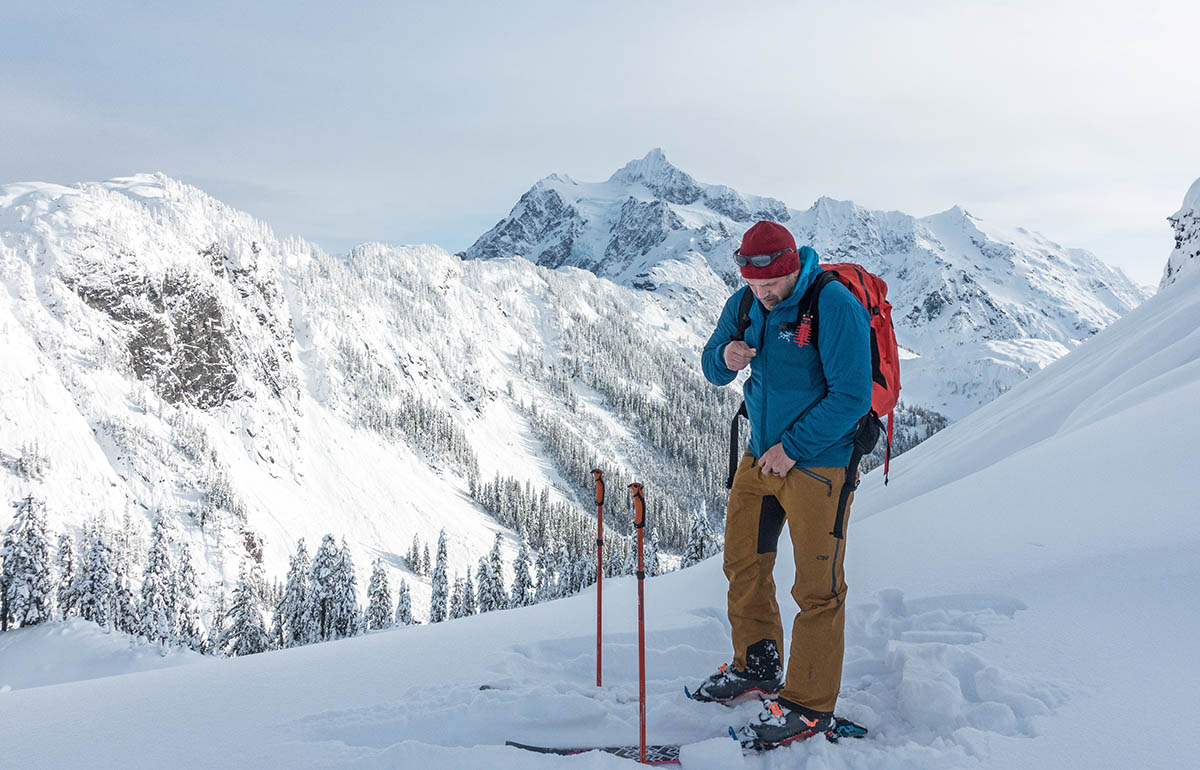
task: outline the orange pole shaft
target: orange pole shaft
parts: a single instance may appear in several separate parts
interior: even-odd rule
[[[596,486],[597,526],[597,538],[596,542],[597,550],[597,595],[596,666],[596,687],[602,687],[602,606],[603,556],[603,517],[605,488],[602,470],[596,469],[593,473]]]
[[[639,483],[629,485],[633,493],[635,515],[634,524],[637,531],[638,569],[637,570],[638,592],[638,649],[639,671],[639,726],[640,762],[646,764],[646,707],[645,684],[645,645],[644,622],[644,549],[643,545],[644,523],[644,508],[643,485]]]

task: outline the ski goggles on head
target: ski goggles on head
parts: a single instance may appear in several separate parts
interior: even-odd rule
[[[740,249],[736,249],[733,253],[734,263],[740,267],[750,264],[756,267],[765,267],[772,263],[778,257],[791,253],[796,253],[796,249],[788,248],[783,250],[769,254],[757,255],[744,255],[740,253]]]

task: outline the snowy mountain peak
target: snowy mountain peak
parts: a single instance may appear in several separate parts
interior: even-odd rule
[[[658,197],[668,202],[683,205],[694,203],[703,195],[703,189],[693,178],[670,163],[661,149],[655,148],[641,159],[632,161],[616,172],[608,180],[610,184],[630,185],[641,184]]]
[[[633,160],[611,175],[609,181],[626,184],[639,181],[652,181],[670,177],[678,174],[687,175],[669,162],[661,148],[654,148],[642,158]]]
[[[851,201],[842,200],[822,195],[814,202],[808,211],[813,214],[826,216],[833,215],[844,216],[848,215],[853,216],[860,212],[866,212],[863,208]]]
[[[126,177],[116,177],[105,182],[104,186],[112,190],[119,191],[131,196],[148,199],[168,197],[168,188],[172,185],[182,185],[182,183],[172,179],[161,172],[147,173],[143,172]]]
[[[551,173],[536,183],[535,188],[541,189],[559,186],[578,186],[578,183],[568,175],[557,173]]]
[[[1169,258],[1160,285],[1161,289],[1176,282],[1181,272],[1200,269],[1200,179],[1197,179],[1190,187],[1179,210],[1168,218],[1175,232],[1175,248]]]
[[[957,204],[945,210],[922,218],[921,221],[931,225],[946,227],[955,227],[973,231],[982,235],[983,231],[978,227],[982,220],[976,217],[964,208]]]

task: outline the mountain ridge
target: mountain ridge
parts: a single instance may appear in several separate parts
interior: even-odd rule
[[[664,546],[677,550],[694,510],[718,511],[723,428],[735,396],[709,387],[699,374],[697,325],[713,323],[713,311],[628,289],[575,269],[550,270],[519,259],[466,263],[435,246],[362,245],[333,257],[297,238],[278,238],[264,224],[194,188],[158,173],[70,187],[34,183],[0,186],[0,326],[9,363],[0,375],[0,493],[12,501],[33,493],[46,502],[55,532],[73,534],[96,516],[113,528],[145,529],[160,511],[170,516],[208,587],[233,584],[241,560],[262,561],[267,576],[282,577],[299,536],[314,547],[328,531],[343,536],[358,559],[382,558],[395,579],[407,579],[422,610],[430,592],[427,577],[409,570],[403,558],[415,536],[428,546],[446,529],[452,576],[470,571],[500,532],[505,560],[512,560],[520,539],[558,550],[585,548],[571,521],[530,518],[528,509],[564,504],[578,516],[590,516],[590,468],[601,461],[615,484],[636,474],[647,483]],[[614,499],[608,524],[614,563],[620,567],[629,507]],[[519,487],[498,499],[484,486],[513,479]],[[641,355],[614,359],[613,339]],[[664,394],[670,390],[677,414],[666,414]],[[360,582],[371,572],[359,563]]]
[[[743,231],[758,218],[784,223],[801,243],[812,245],[825,261],[857,261],[888,280],[900,344],[917,355],[908,366],[913,374],[904,384],[908,401],[959,418],[1077,345],[1147,297],[1144,291],[1121,272],[1081,249],[1069,249],[1026,229],[994,226],[958,206],[920,218],[897,211],[871,211],[852,202],[821,196],[806,210],[792,209],[776,199],[743,194],[726,186],[701,183],[669,162],[658,147],[640,159],[631,161],[603,182],[583,183],[555,174],[538,181],[505,218],[459,255],[468,260],[520,256],[547,266],[573,265],[631,287],[680,297],[690,292],[694,300],[718,306],[741,281],[731,257]]]

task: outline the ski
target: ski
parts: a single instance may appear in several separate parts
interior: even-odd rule
[[[635,761],[640,761],[641,749],[639,745],[576,747],[549,747],[525,744],[513,741],[506,741],[505,745],[533,752],[568,756],[581,754],[593,751],[599,751]],[[682,744],[647,745],[646,750],[647,764],[656,764],[660,765],[679,764]]]
[[[635,761],[640,761],[641,750],[639,745],[571,747],[550,747],[527,744],[506,740],[505,745],[533,752],[569,756],[598,751]],[[646,746],[646,764],[667,765],[680,763],[680,755],[683,744],[659,744]],[[868,732],[867,728],[841,717],[836,717],[834,726],[823,734],[828,741],[835,743],[844,738],[864,738]],[[802,736],[784,743],[762,743],[755,738],[742,736],[731,726],[729,732],[731,738],[738,741],[744,754],[751,755],[774,749],[812,736]]]

